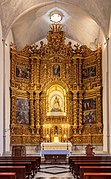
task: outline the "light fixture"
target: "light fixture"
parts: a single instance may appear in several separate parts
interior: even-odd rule
[[[60,14],[53,14],[50,18],[51,21],[55,23],[56,23],[60,22],[62,18]]]
[[[49,15],[50,17],[50,21],[52,21],[54,23],[58,23],[63,19],[63,15],[61,11],[56,10],[52,11]]]

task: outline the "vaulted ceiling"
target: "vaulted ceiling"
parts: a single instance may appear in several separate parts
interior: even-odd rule
[[[49,26],[50,22],[49,17],[50,12],[54,10],[58,10],[63,14],[63,18],[62,22],[64,25],[64,30],[67,38],[71,39],[81,44],[85,44],[90,47],[92,43],[93,44],[98,40],[101,32],[103,33],[106,38],[108,36],[109,24],[111,5],[111,0],[0,0],[0,14],[3,31],[3,37],[5,40],[11,28],[13,33],[14,39],[18,49],[24,48],[23,47],[27,44],[31,44],[45,38],[47,34],[47,31],[49,31]]]

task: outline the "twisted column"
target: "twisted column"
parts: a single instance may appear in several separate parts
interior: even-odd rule
[[[82,126],[83,128],[82,121],[82,105],[83,95],[83,91],[79,91],[79,132],[81,135]]]
[[[74,134],[78,133],[77,132],[77,108],[78,104],[77,97],[77,92],[79,92],[75,90],[74,92],[73,90],[73,102],[74,114],[73,119],[74,123],[73,124]]]
[[[35,123],[37,131],[37,133],[39,133],[40,125],[40,108],[39,110],[40,106],[39,102],[40,104],[39,99],[39,91],[36,91],[35,100]]]
[[[30,121],[32,131],[34,128],[34,107],[33,100],[34,102],[33,95],[33,91],[29,91],[30,95]]]

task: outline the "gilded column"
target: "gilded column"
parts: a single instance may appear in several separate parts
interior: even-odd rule
[[[44,125],[46,118],[46,93],[43,93],[42,96],[42,100],[41,98],[42,102],[42,107],[41,105],[42,109],[42,114],[43,120],[42,118],[43,122]]]
[[[37,59],[36,74],[35,76],[36,76],[37,89],[39,89],[40,79],[40,59]]]
[[[79,58],[76,58],[76,65],[77,63],[76,68],[76,89],[79,89]]]
[[[74,68],[73,75],[73,89],[76,90],[77,88],[77,63],[76,59],[73,59],[73,70]]]
[[[34,102],[33,95],[33,91],[29,91],[30,95],[30,122],[32,131],[33,133],[34,125]]]
[[[36,91],[35,102],[35,123],[37,131],[37,134],[39,134],[40,124],[40,111],[39,106],[40,108],[39,97],[39,91]]]
[[[96,109],[97,109],[96,113],[97,117],[97,124],[99,129],[99,133],[102,133],[102,106],[101,93],[101,87],[98,87],[97,94],[96,105],[97,105]]]
[[[34,59],[31,58],[31,73],[30,84],[30,88],[33,89],[34,85]]]
[[[66,79],[69,80],[69,64],[66,64]]]
[[[82,105],[83,95],[83,91],[79,91],[79,132],[81,135],[82,126],[83,128],[82,121]]]
[[[11,91],[11,128],[12,128],[15,126],[16,122],[16,93],[15,88],[14,90],[12,86]],[[12,130],[13,130],[14,129],[12,129]]]
[[[71,91],[69,94],[69,115],[68,122],[71,126],[72,122],[73,109],[73,99],[72,101],[73,95]]]
[[[74,134],[78,133],[77,132],[77,109],[78,105],[77,96],[77,92],[79,91],[76,90],[74,91],[73,92],[73,109],[74,113],[73,120],[73,124]]]
[[[16,51],[12,52],[14,51],[11,51],[11,86],[14,87],[15,85],[15,73],[16,75],[15,69],[15,65],[16,55]]]
[[[44,80],[46,80],[47,76],[47,64],[44,64]]]
[[[66,96],[66,114],[67,118],[69,118],[69,114],[70,113],[69,109],[70,111],[69,106],[69,93],[67,93]]]
[[[97,81],[98,81],[97,85],[100,86],[101,86],[101,78],[102,80],[101,71],[102,71],[101,67],[102,69],[101,64],[101,57],[102,59],[101,54],[101,49],[100,47],[97,51],[97,70],[96,68],[97,72]]]
[[[79,80],[79,89],[82,89],[82,60],[83,59],[79,58],[79,68],[78,66],[79,70],[78,68],[79,72],[79,78],[78,76]]]

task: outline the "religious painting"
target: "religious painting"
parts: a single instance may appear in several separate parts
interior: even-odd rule
[[[95,77],[96,75],[96,66],[91,66],[93,67],[90,67],[83,69],[82,73],[83,77],[83,79],[86,79],[91,77]]]
[[[29,111],[16,111],[16,123],[19,124],[29,124]]]
[[[16,123],[19,124],[29,124],[29,100],[25,99],[23,99],[17,98],[16,101]]]
[[[52,70],[53,76],[60,77],[60,65],[56,64],[54,64]]]
[[[84,111],[83,118],[83,124],[92,124],[96,123],[96,111]]]
[[[83,101],[83,110],[87,110],[96,109],[96,98],[90,98],[92,99],[87,99]]]
[[[25,111],[29,110],[29,100],[25,99],[23,99],[17,98],[16,101],[16,110],[23,110]]]
[[[28,79],[30,78],[30,70],[28,68],[21,66],[16,66],[16,77]]]

